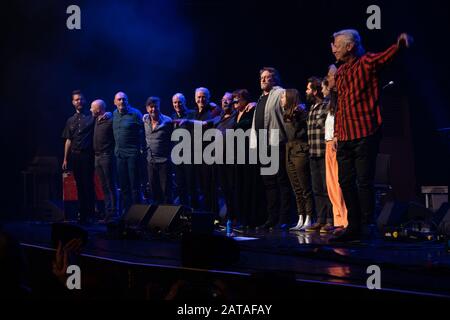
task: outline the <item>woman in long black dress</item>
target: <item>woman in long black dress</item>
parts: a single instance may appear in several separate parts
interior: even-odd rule
[[[246,138],[244,147],[243,145],[236,146],[235,153],[235,204],[236,215],[244,229],[255,227],[264,222],[266,216],[265,211],[264,196],[261,190],[262,182],[259,173],[259,169],[258,164],[249,164],[249,139]],[[245,132],[251,129],[253,117],[255,110],[255,103],[251,103],[249,92],[245,89],[240,89],[233,92],[233,104],[236,111],[236,121],[235,130],[241,129]],[[245,152],[245,164],[237,164],[237,152]]]

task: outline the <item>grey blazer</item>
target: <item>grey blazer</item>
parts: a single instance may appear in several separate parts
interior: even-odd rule
[[[270,92],[265,109],[264,118],[264,128],[268,130],[269,140],[269,146],[277,146],[281,143],[285,142],[287,138],[283,118],[283,111],[280,104],[281,95],[284,91],[284,89],[276,85]],[[255,129],[255,119],[256,111],[253,117],[253,119],[250,137],[250,148],[254,149],[257,148],[257,133]]]

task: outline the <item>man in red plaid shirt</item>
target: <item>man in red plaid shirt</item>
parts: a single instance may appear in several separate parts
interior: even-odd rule
[[[400,50],[409,47],[412,41],[411,37],[404,33],[399,36],[396,44],[394,44],[385,51],[380,53],[365,53],[361,43],[361,39],[357,31],[349,29],[340,31],[334,34],[332,49],[337,61],[342,63],[336,74],[336,85],[338,97],[337,108],[335,120],[335,148],[337,148],[337,155],[339,174],[339,181],[348,211],[348,218],[349,222],[346,232],[331,241],[340,242],[358,240],[363,236],[368,235],[368,223],[374,212],[374,198],[373,183],[375,171],[375,166],[381,134],[380,129],[382,122],[379,99],[380,98],[379,73],[385,66],[389,64]]]

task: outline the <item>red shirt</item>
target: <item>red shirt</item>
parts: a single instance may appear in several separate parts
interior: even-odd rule
[[[357,139],[372,135],[378,130],[382,122],[379,99],[380,98],[379,77],[379,71],[387,64],[392,61],[399,49],[396,43],[382,53],[368,53],[362,56],[342,65],[338,70],[336,76],[336,83],[338,98],[335,122],[335,135],[339,141],[345,141]]]

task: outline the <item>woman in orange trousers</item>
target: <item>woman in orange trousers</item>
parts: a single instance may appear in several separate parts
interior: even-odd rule
[[[334,78],[336,71],[336,67],[332,64],[329,68],[326,80],[322,81],[322,91],[325,97],[329,98],[329,112],[325,124],[325,131],[326,151],[325,155],[326,169],[326,180],[328,195],[333,207],[334,226],[337,228],[346,228],[348,224],[347,214],[347,210],[338,179],[338,168],[334,138],[334,119],[336,103],[336,91],[334,90]]]

